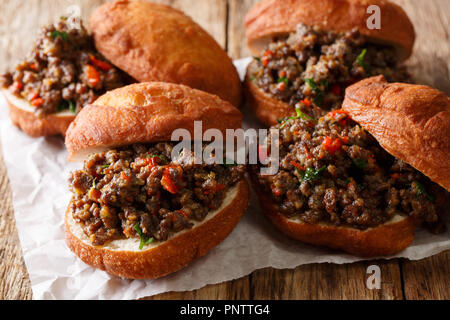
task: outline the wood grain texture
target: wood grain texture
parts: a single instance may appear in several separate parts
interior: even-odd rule
[[[270,268],[255,271],[249,276],[224,283],[213,285],[189,292],[170,292],[155,296],[150,299],[404,299],[450,299],[450,271],[449,264],[450,252],[446,252],[420,261],[396,260],[364,262],[345,265],[325,264],[316,264],[301,266],[291,270],[277,270]],[[450,0],[395,0],[407,12],[414,24],[418,35],[414,54],[407,63],[418,82],[434,86],[450,94],[450,43],[449,39],[450,21]],[[4,49],[0,51],[0,72],[10,68],[23,57],[34,41],[38,28],[66,13],[68,6],[75,4],[80,6],[82,15],[85,20],[102,0],[2,0],[0,4],[0,12],[7,12],[0,16],[0,45]],[[157,0],[156,2],[169,4],[184,11],[209,32],[229,53],[234,59],[249,56],[244,35],[243,20],[247,10],[259,0]],[[30,299],[32,295],[31,288],[18,239],[12,207],[11,192],[3,159],[0,154],[0,299]],[[382,287],[379,291],[366,289],[367,267],[372,264],[380,265],[381,271]]]
[[[314,264],[301,266],[294,269],[277,270],[270,268],[259,270],[254,272],[251,277],[251,287],[250,291],[253,299],[295,299],[308,300],[312,299],[329,300],[346,300],[350,299],[373,300],[385,299],[394,300],[402,299],[401,278],[400,269],[396,260],[388,261],[369,261],[357,263],[341,265],[331,264],[326,263],[322,264]],[[366,287],[366,281],[369,276],[366,271],[369,265],[376,265],[380,267],[381,271],[381,289],[373,289],[371,290]]]

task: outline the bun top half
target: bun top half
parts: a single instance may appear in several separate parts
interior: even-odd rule
[[[395,157],[409,164],[446,189],[450,191],[450,99],[445,93],[427,86],[398,83],[387,83],[383,76],[378,76],[363,80],[347,88],[343,108],[351,117],[375,137],[383,148]]]
[[[218,129],[225,137],[226,129],[234,129],[241,128],[242,122],[242,114],[236,107],[214,95],[182,85],[158,82],[134,84],[110,91],[96,100],[93,104],[83,108],[69,127],[66,133],[65,143],[68,150],[70,161],[80,161],[85,159],[88,154],[103,151],[108,148],[138,143],[146,143],[166,141],[170,141],[173,131],[177,129],[186,129],[194,138],[194,121],[202,121],[202,133],[209,129]]]
[[[414,27],[406,14],[401,7],[386,0],[262,0],[252,7],[246,16],[245,22],[247,42],[250,49],[254,54],[258,54],[275,36],[285,36],[295,31],[297,25],[301,23],[312,26],[316,25],[325,30],[342,32],[351,30],[355,27],[372,42],[392,45],[396,48],[400,59],[404,60],[411,55],[415,39]],[[368,30],[366,22],[369,16],[366,9],[371,5],[376,5],[380,7],[381,21],[381,29]]]
[[[241,86],[238,74],[231,60],[227,54],[209,34],[189,17],[180,11],[165,5],[152,3],[141,0],[121,0],[103,4],[92,14],[90,24],[97,50],[115,65],[140,82],[158,81],[182,84],[214,94],[238,107],[241,101]]]

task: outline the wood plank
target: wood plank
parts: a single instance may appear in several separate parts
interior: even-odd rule
[[[450,251],[448,251],[435,256],[434,256],[418,261],[411,261],[406,259],[402,259],[402,270],[404,286],[405,298],[409,300],[425,299],[442,300],[450,300]]]
[[[68,8],[72,5],[76,5],[80,7],[81,14],[85,27],[89,28],[89,17],[96,7],[107,0],[76,0],[72,1],[62,0],[16,1],[11,0],[7,1],[0,1],[0,11],[9,13],[0,16],[0,43],[3,50],[0,51],[0,72],[3,72],[10,68],[23,59],[33,44],[40,27],[55,21],[62,15],[67,14]],[[192,18],[210,33],[223,48],[225,48],[226,38],[227,0],[217,0],[213,1],[205,0],[156,0],[153,2],[165,3],[183,11]]]
[[[450,1],[446,0],[420,1],[398,0],[393,0],[404,9],[412,21],[414,25],[417,36],[413,54],[406,63],[410,71],[412,72],[417,83],[429,85],[445,92],[450,96],[450,38],[449,34],[450,26]]]
[[[3,159],[3,155],[0,151],[0,300],[7,299],[31,299],[32,294],[30,282],[28,278],[28,274],[24,262],[22,252],[15,224],[12,203],[12,196],[8,178],[6,172],[6,167]]]
[[[147,300],[173,300],[190,299],[197,300],[227,300],[231,299],[240,300],[246,300],[250,299],[250,281],[248,275],[239,279],[234,280],[218,284],[210,285],[204,287],[197,290],[184,292],[169,292],[145,298]]]
[[[247,47],[245,35],[244,20],[245,16],[248,11],[253,5],[260,0],[229,0],[229,11],[228,34],[228,52],[232,59],[237,59],[247,57],[252,55]]]
[[[334,264],[314,264],[301,266],[294,269],[290,269],[276,270],[272,268],[268,268],[256,271],[251,275],[251,295],[252,299],[281,299],[322,300],[327,299],[337,300],[372,299],[376,300],[381,299],[402,299],[402,291],[400,271],[397,261],[393,260],[387,261],[382,260],[340,265]],[[381,271],[381,289],[374,289],[370,290],[366,286],[368,275],[366,271],[369,265],[376,265],[380,267]]]

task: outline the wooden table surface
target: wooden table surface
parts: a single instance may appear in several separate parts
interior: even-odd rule
[[[429,258],[418,261],[411,261],[403,259],[363,262],[343,265],[327,264],[314,264],[301,266],[295,269],[277,270],[270,268],[258,270],[249,275],[239,279],[215,285],[210,285],[192,292],[169,292],[151,298],[158,299],[450,299],[450,250]],[[415,51],[408,63],[418,82],[433,86],[450,94],[450,0],[394,0],[402,6],[415,25],[417,36]],[[0,40],[1,44],[0,59],[0,72],[10,68],[28,51],[39,27],[63,15],[69,6],[75,4],[80,6],[82,16],[86,22],[93,9],[100,4],[103,0],[1,0],[0,5]],[[227,50],[233,59],[249,56],[249,52],[245,43],[243,21],[246,11],[258,0],[159,0],[184,11],[213,35],[216,40]],[[2,154],[0,156],[0,299],[32,299],[32,292],[17,233],[12,206],[11,191]],[[366,268],[373,263],[381,267],[381,290],[370,290],[366,288]]]

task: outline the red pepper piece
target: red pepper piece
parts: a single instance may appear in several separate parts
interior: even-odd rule
[[[31,101],[31,104],[36,107],[37,107],[41,106],[44,102],[44,99],[43,99],[39,97],[40,98],[36,98]]]
[[[100,74],[96,68],[90,65],[87,65],[87,74],[88,86],[92,88],[93,88],[97,85],[100,80]]]
[[[328,137],[325,137],[322,143],[322,146],[331,154],[329,155],[334,155],[337,151],[341,150],[342,145],[342,141],[338,138],[333,139],[327,136]]]
[[[108,63],[95,58],[93,55],[90,55],[90,60],[93,65],[97,67],[101,70],[104,71],[109,71],[113,67]]]

